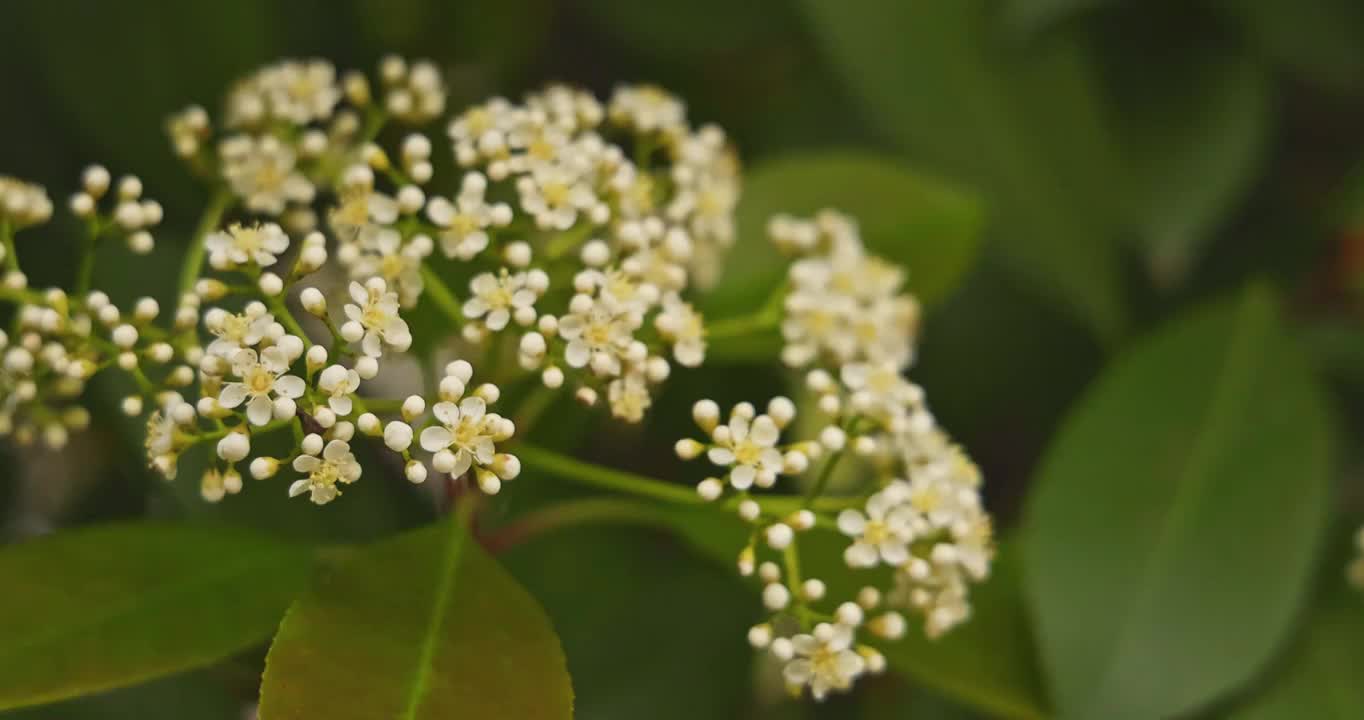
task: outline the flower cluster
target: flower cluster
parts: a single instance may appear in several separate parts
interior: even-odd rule
[[[913,296],[901,293],[905,278],[903,270],[895,264],[869,254],[861,242],[855,222],[836,212],[826,210],[808,221],[779,215],[769,223],[769,232],[779,247],[802,255],[791,264],[788,276],[791,288],[785,300],[785,319],[781,328],[787,344],[782,353],[783,360],[792,367],[805,367],[820,359],[834,365],[852,362],[889,362],[902,366],[911,362],[919,318],[919,304]]]
[[[756,526],[753,537],[765,540],[765,550],[752,541],[739,555],[741,573],[752,573],[760,552],[793,553],[795,534],[818,524],[815,507],[840,463],[855,463],[858,476],[875,479],[863,493],[846,499],[832,524],[849,539],[843,558],[850,569],[891,568],[893,580],[887,587],[866,586],[856,599],[843,599],[829,622],[814,606],[824,600],[824,584],[816,578],[784,578],[775,563],[759,564],[765,604],[775,617],[750,633],[755,646],[768,647],[785,666],[785,680],[794,690],[808,685],[815,697],[848,688],[855,677],[884,664],[874,649],[856,646],[856,636],[864,629],[886,640],[905,633],[906,621],[899,609],[922,616],[924,634],[935,638],[969,617],[969,588],[988,576],[993,550],[990,521],[981,504],[979,470],[939,428],[925,403],[923,390],[904,375],[912,361],[918,313],[916,299],[902,292],[903,272],[866,251],[852,219],[826,210],[812,220],[774,217],[769,230],[780,248],[800,254],[790,267],[782,330],[787,343],[782,355],[787,365],[805,369],[805,385],[815,419],[793,430],[809,438],[782,446],[779,435],[793,423],[796,405],[786,398],[775,398],[761,416],[747,402],[737,405],[722,425],[717,404],[703,399],[692,412],[710,441],[679,440],[675,452],[685,460],[705,456],[726,474],[701,481],[696,488],[704,500],[717,501],[732,491],[739,516]],[[795,512],[749,490],[772,487],[781,476],[797,476],[822,462],[800,509]],[[864,625],[864,613],[884,605],[893,608]],[[794,633],[780,634],[774,628],[792,628]]]
[[[68,207],[86,225],[86,243],[71,291],[30,289],[16,253],[15,233],[47,220],[53,209],[43,188],[0,176],[0,299],[18,306],[11,329],[0,333],[0,435],[59,448],[91,418],[78,401],[90,376],[109,367],[125,371],[137,388],[120,403],[126,415],[145,418],[146,462],[168,480],[195,454],[201,496],[212,503],[244,490],[243,472],[260,482],[292,470],[280,493],[327,505],[373,469],[360,464],[365,442],[413,484],[439,475],[494,495],[522,469],[508,443],[535,416],[537,395],[562,388],[628,422],[641,422],[675,365],[694,368],[705,361],[709,337],[694,296],[714,282],[733,238],[739,164],[721,129],[690,125],[682,102],[653,86],[622,86],[604,103],[582,91],[553,85],[516,103],[497,97],[454,116],[446,128],[457,175],[437,178],[432,139],[420,127],[445,114],[446,95],[436,66],[389,57],[381,61],[376,82],[319,60],[283,61],[254,72],[230,90],[218,127],[204,108],[189,107],[166,121],[175,152],[219,189],[187,254],[175,307],[163,317],[157,301],[141,297],[124,310],[91,286],[95,244],[118,236],[135,252],[150,252],[162,211],[132,175],[114,181],[104,167],[89,167]],[[769,617],[749,632],[750,641],[780,660],[787,685],[821,699],[886,665],[871,643],[903,636],[912,611],[932,638],[969,617],[969,587],[988,576],[993,548],[977,468],[937,425],[920,388],[905,376],[914,356],[919,310],[900,268],[867,252],[853,220],[828,210],[812,219],[774,217],[769,230],[780,248],[795,255],[781,301],[784,363],[804,375],[800,423],[792,398],[734,405],[725,416],[711,399],[694,403],[693,418],[705,437],[676,443],[679,457],[706,460],[716,469],[695,486],[700,497],[736,513],[753,531],[737,562],[742,574],[759,576]],[[843,560],[854,570],[890,568],[851,597],[829,597],[823,580],[799,576],[798,534],[834,527],[848,538]],[[383,397],[380,372],[416,352],[435,368],[433,357],[482,357],[480,384],[470,361],[455,359],[392,398]],[[840,463],[864,481],[840,497],[826,497]],[[511,418],[497,412],[502,385],[528,391]],[[804,498],[767,492],[798,481],[807,484]]]
[[[460,174],[457,191],[449,196],[434,191],[430,141],[422,134],[405,137],[396,160],[369,143],[337,174],[334,191],[339,200],[327,217],[340,245],[336,256],[353,280],[381,277],[397,290],[401,308],[417,307],[429,288],[465,341],[486,347],[503,344],[513,331],[520,366],[540,373],[544,385],[555,390],[571,379],[580,400],[591,405],[604,397],[616,418],[638,422],[652,403],[652,388],[670,375],[672,361],[691,368],[705,360],[704,323],[683,293],[714,280],[721,254],[733,241],[733,211],[738,195],[738,166],[719,128],[690,129],[679,101],[654,88],[621,88],[607,107],[581,91],[554,85],[516,104],[498,97],[458,115],[447,128]]]
[[[103,292],[89,290],[89,264],[80,271],[74,296],[59,288],[32,290],[15,254],[15,232],[44,221],[52,212],[45,191],[37,186],[0,179],[0,191],[22,195],[24,200],[9,202],[0,229],[7,268],[0,291],[0,298],[18,305],[9,333],[0,332],[0,436],[12,435],[24,445],[39,439],[50,448],[63,448],[71,430],[82,429],[89,424],[90,413],[78,403],[88,379],[101,369],[113,365],[133,375],[143,393],[126,397],[121,406],[128,415],[141,414],[144,396],[157,386],[170,393],[193,382],[193,371],[184,353],[171,342],[175,329],[193,325],[195,319],[178,313],[170,331],[155,324],[162,308],[150,297],[137,298],[128,309],[121,309]],[[87,222],[87,252],[102,237],[123,232],[134,250],[150,249],[152,241],[144,229],[161,221],[161,207],[153,201],[141,199],[142,186],[136,177],[127,176],[118,183],[118,202],[108,214],[99,214],[94,203],[110,188],[110,175],[103,167],[91,166],[83,175],[84,191],[72,197],[72,212]]]

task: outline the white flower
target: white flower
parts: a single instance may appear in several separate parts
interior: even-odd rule
[[[273,136],[250,137],[243,134],[224,140],[219,147],[223,174],[234,193],[240,197],[248,210],[268,215],[280,215],[288,204],[306,204],[312,201],[315,191],[313,185],[295,166],[297,157],[295,151]]]
[[[504,268],[500,275],[481,273],[473,278],[470,285],[473,296],[463,305],[463,314],[470,319],[482,318],[487,329],[498,331],[506,327],[515,314],[518,318],[525,317],[524,325],[534,321],[534,305],[539,295],[528,286],[528,277],[526,273],[508,273]]]
[[[730,482],[736,489],[745,490],[756,482],[761,488],[771,485],[783,468],[783,455],[776,447],[780,434],[779,426],[768,415],[759,415],[751,421],[743,415],[732,414],[729,423],[718,427],[712,434],[717,444],[706,453],[709,460],[717,466],[730,467]]]
[[[663,297],[662,311],[654,320],[655,327],[663,337],[673,343],[673,355],[679,363],[687,367],[696,367],[701,365],[704,360],[706,346],[701,315],[675,293],[669,293]]]
[[[432,408],[433,414],[443,425],[424,428],[420,436],[420,443],[423,449],[432,452],[453,454],[453,460],[448,469],[449,474],[457,477],[468,471],[472,465],[488,466],[493,462],[496,450],[494,442],[501,428],[501,417],[486,413],[486,404],[481,397],[471,396],[463,398],[458,405],[452,402],[439,402]]]
[[[787,686],[797,691],[808,685],[814,698],[822,701],[830,691],[844,691],[849,689],[857,677],[864,673],[867,668],[865,659],[852,648],[853,629],[841,624],[820,623],[811,634],[800,634],[791,638],[791,646],[796,656],[783,667],[783,676]]]
[[[587,179],[560,163],[536,165],[529,176],[523,176],[516,181],[522,208],[535,218],[537,226],[543,229],[566,230],[574,226],[580,212],[584,212],[596,206],[599,201]]]
[[[429,249],[429,243],[426,249],[416,242],[403,243],[401,233],[391,228],[371,225],[361,230],[353,245],[357,253],[350,267],[350,276],[363,282],[375,277],[383,278],[389,286],[396,289],[402,306],[409,308],[415,306],[424,287],[424,281],[421,275],[421,265]]]
[[[263,267],[273,265],[279,255],[286,251],[289,245],[289,238],[279,226],[272,222],[250,227],[234,224],[225,231],[211,233],[205,240],[209,254],[209,263],[214,269],[227,270],[250,263]]]
[[[338,204],[328,215],[328,220],[339,238],[344,241],[354,240],[364,228],[374,225],[390,225],[397,220],[399,213],[397,202],[391,197],[374,189],[372,175],[367,168],[363,168],[365,172],[359,173],[366,181],[348,183],[343,187]]]
[[[865,514],[857,509],[848,509],[841,512],[837,519],[838,528],[844,534],[856,539],[845,551],[844,558],[850,567],[874,567],[880,559],[890,566],[900,566],[909,560],[909,544],[914,538],[914,510],[909,504],[909,487],[900,480],[867,498]]]
[[[632,313],[614,304],[580,294],[571,306],[579,305],[578,310],[565,315],[558,321],[558,334],[568,342],[565,352],[565,359],[568,365],[575,368],[582,368],[592,361],[594,369],[607,368],[607,375],[617,375],[620,371],[619,358],[625,354],[633,340],[633,333],[640,325],[641,319],[638,313]]]
[[[320,458],[314,454],[302,454],[293,461],[293,467],[297,472],[308,473],[308,477],[296,481],[290,486],[289,493],[291,498],[310,491],[310,498],[313,503],[320,505],[325,504],[336,498],[340,493],[337,482],[349,484],[358,480],[362,473],[362,468],[351,451],[348,443],[340,440],[332,440],[322,449]]]
[[[348,320],[341,329],[342,334],[351,342],[360,341],[365,356],[378,357],[382,354],[382,346],[387,346],[400,352],[405,351],[411,344],[412,340],[407,323],[399,315],[400,306],[397,294],[387,290],[387,285],[382,278],[372,278],[363,286],[357,282],[352,282],[349,289],[353,304],[347,303],[343,308]]]
[[[442,252],[448,257],[467,261],[472,259],[489,246],[489,228],[504,227],[512,221],[512,210],[504,203],[491,204],[485,201],[486,179],[480,173],[467,173],[462,182],[461,190],[454,203],[441,197],[432,198],[427,205],[427,216],[436,225],[442,229],[438,236]]]
[[[209,330],[215,337],[206,350],[209,354],[231,360],[238,351],[255,347],[265,336],[269,328],[274,322],[274,316],[264,311],[264,305],[250,305],[242,314],[224,314],[214,317],[216,321],[209,326]]]
[[[0,175],[0,219],[9,222],[16,230],[45,222],[50,218],[53,207],[51,202],[42,186],[25,182],[11,177]]]
[[[274,396],[291,400],[301,397],[306,390],[306,383],[299,377],[287,374],[289,367],[288,358],[279,347],[269,347],[258,355],[254,350],[246,349],[239,351],[233,359],[233,374],[242,381],[225,383],[217,401],[223,408],[232,409],[246,402],[247,419],[253,424],[258,426],[267,424],[274,413]]]
[[[353,401],[351,395],[358,389],[360,382],[360,377],[354,369],[348,369],[340,365],[331,365],[322,371],[318,380],[318,388],[328,395],[328,406],[339,416],[346,416],[350,414],[353,408]]]
[[[523,109],[515,107],[507,100],[499,97],[469,109],[452,121],[448,128],[448,134],[453,143],[457,162],[463,166],[473,165],[479,158],[491,159],[504,156],[507,148],[507,136],[514,128],[517,116],[524,113]]]
[[[787,343],[783,351],[783,360],[790,366],[804,366],[823,354],[840,364],[863,360],[892,363],[902,369],[912,360],[920,308],[913,296],[899,293],[904,280],[903,271],[896,265],[866,254],[852,221],[832,213],[825,213],[816,218],[824,251],[792,263],[788,275],[792,287],[785,301],[782,331]]]
[[[262,69],[257,76],[257,83],[272,115],[300,125],[330,117],[341,96],[341,91],[337,85],[335,68],[328,62],[321,60],[285,61]]]
[[[611,410],[614,416],[628,422],[640,422],[651,403],[649,389],[644,376],[640,373],[633,372],[611,382],[608,387],[608,397]]]
[[[609,103],[608,112],[612,121],[642,132],[684,132],[686,127],[685,107],[675,96],[654,85],[623,86],[616,89]]]

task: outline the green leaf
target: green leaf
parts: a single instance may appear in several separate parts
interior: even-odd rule
[[[756,615],[755,599],[730,567],[719,567],[652,528],[572,527],[517,546],[499,557],[545,607],[561,637],[574,685],[576,716],[596,720],[688,720],[739,717],[748,703],[750,652],[745,636]]]
[[[1112,0],[1008,0],[1004,4],[1004,13],[1011,24],[1024,34],[1033,34],[1044,30],[1060,22],[1068,20],[1077,15],[1109,4]]]
[[[1335,90],[1357,91],[1364,85],[1364,55],[1358,51],[1364,41],[1364,6],[1355,0],[1300,0],[1293,2],[1278,0],[1211,0],[1208,4],[1224,16],[1246,37],[1272,59],[1285,65],[1321,86]]]
[[[262,720],[326,717],[333,720],[385,718],[513,718],[535,720],[572,717],[573,694],[558,640],[541,607],[471,540],[457,519],[452,519],[361,549],[322,577],[291,607],[269,652],[262,684],[260,714]]]
[[[1325,522],[1331,463],[1331,427],[1324,400],[1304,360],[1281,327],[1276,300],[1268,289],[1253,286],[1233,301],[1217,302],[1153,335],[1107,371],[1074,409],[1045,459],[1028,510],[1025,587],[1037,621],[1038,642],[1059,712],[1070,717],[1145,718],[1182,716],[1237,688],[1261,670],[1284,639],[1306,590]]]
[[[206,664],[265,640],[274,630],[293,596],[305,585],[312,565],[309,551],[239,529],[139,524],[106,526],[65,532],[0,550],[0,651],[0,709],[54,701],[125,685]]]
[[[1364,598],[1341,577],[1339,564],[1327,567],[1327,576],[1331,581],[1318,608],[1313,611],[1294,647],[1282,660],[1271,677],[1249,698],[1228,715],[1233,720],[1296,720],[1303,717],[1318,720],[1353,720],[1364,716],[1364,685],[1359,682],[1358,671],[1364,664]]]
[[[865,243],[873,252],[903,265],[908,271],[908,289],[927,305],[939,303],[956,287],[976,256],[983,219],[978,199],[948,184],[916,174],[879,155],[857,150],[824,150],[787,155],[758,166],[746,175],[738,216],[738,232],[740,239],[726,263],[727,272],[706,300],[706,307],[718,316],[755,312],[784,276],[785,262],[767,238],[767,221],[774,214],[810,215],[826,207],[841,210],[857,219]]]
[[[901,641],[876,643],[893,669],[966,704],[1004,718],[1041,718],[1049,715],[1021,597],[1017,553],[1006,545],[987,582],[971,590],[972,618],[940,639],[932,640],[923,635],[920,625],[911,622],[911,630]],[[848,598],[868,583],[888,587],[889,573],[849,569],[841,557],[849,541],[834,531],[817,527],[798,536],[804,574],[825,581],[829,598]],[[749,527],[730,514],[711,507],[670,507],[664,511],[681,536],[731,569],[750,532]],[[791,510],[798,508],[798,499],[792,498]]]
[[[1123,199],[1117,150],[1108,134],[1087,56],[1071,34],[1056,33],[1021,46],[997,16],[997,5],[987,0],[857,1],[805,0],[809,29],[862,106],[867,120],[907,153],[914,165],[967,184],[981,193],[992,217],[991,239],[1012,270],[1034,290],[1082,318],[1098,337],[1112,342],[1125,327],[1114,226],[1120,218]]]
[[[1225,217],[1245,195],[1267,150],[1272,124],[1272,87],[1267,72],[1250,57],[1201,50],[1159,58],[1126,56],[1128,65],[1118,82],[1124,87],[1118,113],[1133,178],[1135,235],[1155,282],[1166,287],[1181,284]]]

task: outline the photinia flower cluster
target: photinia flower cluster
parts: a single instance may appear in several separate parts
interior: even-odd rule
[[[70,290],[29,288],[14,240],[50,218],[53,206],[41,187],[0,176],[0,298],[16,307],[11,327],[0,333],[0,436],[59,449],[92,419],[80,401],[91,376],[122,371],[136,388],[121,400],[121,411],[144,421],[146,462],[169,481],[193,454],[201,497],[213,503],[244,490],[244,474],[260,482],[284,475],[277,492],[325,506],[387,464],[412,483],[462,478],[489,496],[522,473],[514,444],[534,424],[524,402],[502,410],[502,387],[570,395],[627,423],[642,422],[672,372],[704,364],[712,337],[695,300],[717,280],[734,237],[741,176],[736,155],[719,127],[691,125],[682,101],[653,86],[621,86],[607,100],[558,84],[519,99],[494,98],[446,118],[445,84],[433,63],[387,57],[372,78],[317,60],[276,62],[234,85],[218,118],[197,105],[176,113],[165,124],[173,149],[215,192],[187,254],[174,306],[141,297],[122,307],[92,285],[94,248],[115,237],[136,253],[150,252],[163,211],[132,175],[115,180],[99,165],[87,169],[68,207],[85,228],[85,251]],[[760,578],[767,617],[748,637],[781,661],[787,685],[819,699],[886,665],[873,643],[903,636],[911,612],[933,638],[970,617],[969,589],[989,574],[993,545],[976,466],[936,424],[920,387],[906,377],[914,357],[920,310],[899,267],[868,252],[852,219],[828,210],[811,219],[775,216],[769,227],[773,241],[792,257],[781,299],[782,363],[800,378],[800,394],[722,409],[710,399],[694,403],[693,418],[704,437],[679,440],[676,454],[714,466],[696,491],[752,525],[751,541],[739,552],[740,572]],[[822,579],[799,576],[797,536],[820,527],[846,537],[845,564],[873,578],[853,597],[830,597]],[[394,398],[384,373],[420,379]]]

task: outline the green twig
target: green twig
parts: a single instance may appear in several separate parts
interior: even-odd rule
[[[181,296],[191,291],[200,275],[206,249],[205,238],[220,225],[222,218],[233,202],[233,194],[225,187],[220,187],[213,194],[203,212],[191,238],[190,244],[183,262],[180,274],[178,293]]]
[[[638,525],[649,527],[656,527],[667,522],[667,517],[654,506],[647,503],[622,498],[584,498],[566,501],[522,515],[512,522],[482,538],[482,544],[488,552],[496,554],[552,531],[578,525],[595,524]]]
[[[465,323],[461,305],[450,289],[437,273],[428,264],[422,264],[421,271],[424,284],[424,296],[430,298],[435,305],[451,322],[456,329],[460,327]]]

